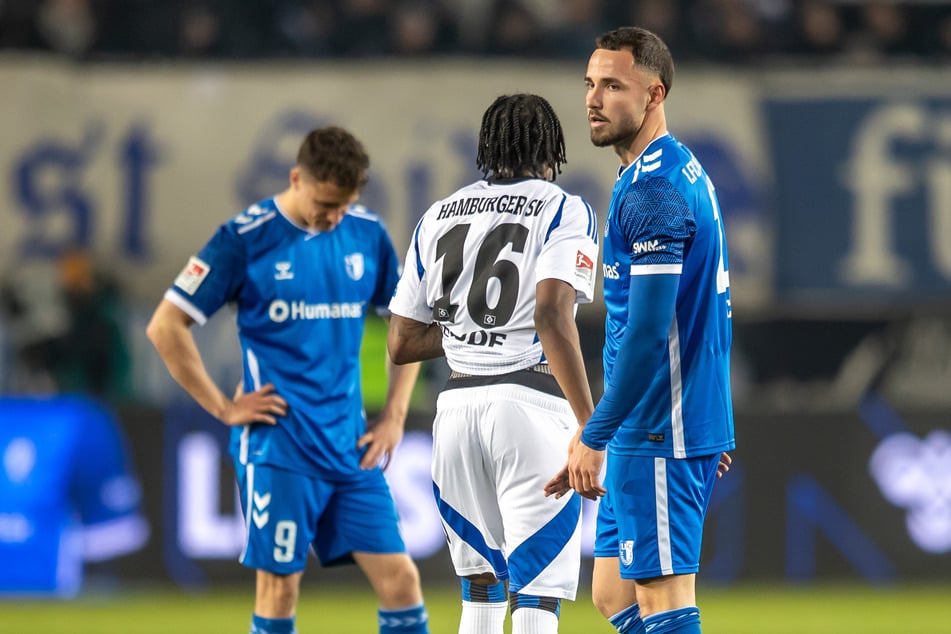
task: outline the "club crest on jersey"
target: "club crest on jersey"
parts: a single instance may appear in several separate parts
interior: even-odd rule
[[[633,562],[633,550],[634,540],[625,540],[620,542],[619,547],[619,551],[620,561],[623,566],[630,566]]]
[[[364,274],[364,257],[362,253],[353,253],[345,256],[345,265],[348,276],[355,281],[360,280]]]
[[[194,295],[210,271],[211,267],[196,256],[192,256],[186,265],[175,280],[174,285],[190,295]]]
[[[284,261],[275,263],[275,271],[274,280],[289,280],[294,278],[294,273],[291,271],[292,263],[288,261]]]

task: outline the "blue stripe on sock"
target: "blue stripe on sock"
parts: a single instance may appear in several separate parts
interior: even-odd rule
[[[378,609],[379,634],[428,634],[428,616],[423,603],[405,609],[391,610]]]
[[[643,618],[645,634],[701,634],[700,626],[699,609],[695,606],[688,607],[656,613]]]
[[[571,538],[577,526],[581,510],[581,497],[573,494],[563,509],[536,533],[517,547],[512,553],[508,562],[513,580],[509,587],[509,592],[517,592],[540,574],[564,548]]]
[[[616,614],[609,619],[610,622],[620,634],[644,634],[644,624],[640,617],[639,604],[635,603]]]
[[[442,517],[451,528],[469,545],[490,562],[494,569],[496,578],[500,580],[508,578],[509,573],[504,556],[500,550],[492,549],[487,545],[481,533],[476,527],[441,498],[439,487],[434,482],[433,487],[438,509]]]
[[[251,623],[250,634],[296,634],[294,617],[283,619],[274,619],[261,617],[255,614],[253,614]]]

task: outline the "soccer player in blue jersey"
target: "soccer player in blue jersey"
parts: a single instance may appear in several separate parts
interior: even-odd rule
[[[704,519],[716,477],[728,468],[734,436],[730,383],[731,307],[725,234],[714,185],[692,152],[668,132],[664,107],[673,76],[673,60],[664,42],[650,31],[627,26],[599,36],[585,75],[587,115],[593,144],[614,149],[621,162],[606,221],[603,260],[604,295],[607,312],[604,355],[605,393],[572,445],[566,474],[571,487],[587,497],[604,495],[599,508],[592,593],[595,604],[620,632],[698,634],[701,630],[695,592]],[[607,451],[604,487],[598,482]],[[556,492],[563,477],[549,484],[549,492]]]
[[[0,396],[0,597],[15,595],[71,597],[81,590],[84,562],[105,560],[137,550],[148,539],[148,525],[141,513],[141,490],[132,471],[125,439],[113,415],[96,402],[77,396]]]
[[[393,315],[387,342],[397,363],[445,355],[452,372],[438,399],[433,431],[433,485],[456,572],[461,579],[463,600],[459,634],[502,634],[506,612],[506,579],[514,634],[553,634],[558,631],[561,601],[575,599],[580,567],[580,496],[570,495],[555,499],[544,496],[544,484],[567,459],[569,443],[580,421],[587,420],[593,409],[574,317],[577,304],[593,300],[597,251],[597,220],[589,204],[553,183],[566,159],[561,125],[549,103],[535,94],[500,96],[483,114],[476,163],[485,176],[432,205],[416,228],[396,295],[389,305]]]
[[[300,580],[311,546],[323,566],[356,562],[379,597],[379,631],[384,634],[429,632],[417,571],[400,536],[395,506],[379,464],[389,457],[401,438],[411,392],[419,367],[388,364],[389,390],[380,418],[367,425],[361,397],[359,355],[366,311],[371,304],[384,312],[398,282],[398,259],[380,218],[356,203],[370,163],[361,143],[341,127],[325,127],[310,132],[301,144],[287,190],[251,206],[221,226],[197,256],[191,258],[158,307],[146,331],[176,381],[209,412],[232,429],[231,446],[246,519],[247,541],[240,562],[258,571],[251,634],[293,633]],[[243,392],[229,399],[207,374],[189,326],[202,324],[226,302],[235,302],[244,367]]]

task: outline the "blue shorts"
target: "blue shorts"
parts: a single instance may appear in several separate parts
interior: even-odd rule
[[[383,474],[379,468],[364,472],[345,481],[331,481],[275,468],[267,465],[242,464],[235,462],[247,532],[246,545],[238,561],[246,566],[279,574],[288,574],[303,571],[311,544],[322,566],[353,563],[352,552],[382,554],[407,552],[399,531],[396,507]]]
[[[627,579],[645,579],[668,575],[696,573],[699,569],[703,524],[716,478],[720,454],[689,459],[673,459],[627,456],[611,454],[608,458],[605,480],[606,495],[599,505],[594,553],[596,557],[619,557],[621,577]]]

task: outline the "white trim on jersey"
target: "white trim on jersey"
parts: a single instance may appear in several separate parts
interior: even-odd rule
[[[256,356],[249,347],[246,353],[248,367],[252,382],[252,391],[256,391],[261,388],[261,382],[259,364]],[[248,444],[249,440],[250,424],[245,424],[240,436],[239,460],[241,464],[248,464]]]
[[[673,574],[671,543],[670,534],[668,489],[667,482],[666,459],[658,456],[654,461],[654,478],[657,539],[658,557],[662,575],[669,575]]]
[[[250,532],[251,518],[253,510],[254,472],[254,464],[246,464],[246,480],[247,486],[245,507],[246,511],[245,516],[245,542],[238,561],[243,563],[246,556],[250,540]]]
[[[631,265],[630,275],[676,274],[682,274],[682,263],[676,264],[657,264]]]
[[[240,235],[246,233],[260,226],[266,222],[276,217],[277,213],[274,210],[246,225],[241,226],[236,232]]]
[[[678,321],[675,313],[672,321],[668,337],[669,365],[671,392],[671,417],[673,458],[686,458],[682,401],[683,384],[682,383],[680,346]]]
[[[195,321],[199,325],[203,325],[208,322],[208,317],[200,310],[179,294],[172,289],[168,289],[164,295],[164,299],[168,300],[179,308]]]
[[[375,213],[369,210],[368,208],[361,204],[355,203],[348,208],[345,213],[351,215],[375,222],[380,223],[381,221],[380,217]]]

